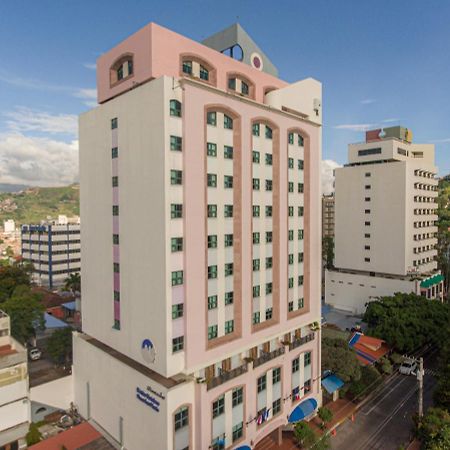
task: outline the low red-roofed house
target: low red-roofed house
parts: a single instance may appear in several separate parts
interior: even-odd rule
[[[359,332],[355,332],[352,336],[349,342],[349,346],[355,350],[358,359],[362,365],[370,365],[374,363],[390,352],[390,347],[383,340],[365,335]]]

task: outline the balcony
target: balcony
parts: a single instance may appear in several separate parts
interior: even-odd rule
[[[247,372],[247,363],[229,371],[223,372],[219,375],[207,381],[207,391],[218,386]]]
[[[262,356],[260,356],[253,361],[253,368],[255,368],[285,353],[285,348],[284,346],[269,352],[265,352],[260,355]]]
[[[301,338],[296,339],[291,343],[289,345],[289,349],[290,351],[304,344],[313,340],[314,340],[315,336],[315,333],[311,333]]]

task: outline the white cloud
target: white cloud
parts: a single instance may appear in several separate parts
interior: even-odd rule
[[[387,118],[389,119],[385,119],[380,122],[383,123],[387,123],[398,122],[401,120],[397,118]]]
[[[66,114],[52,114],[38,111],[23,107],[19,107],[15,109],[17,110],[4,113],[7,118],[6,123],[10,131],[17,132],[24,132],[35,131],[53,134],[64,134],[76,136],[78,131],[78,121],[76,115]]]
[[[73,95],[84,100],[83,102],[86,106],[90,107],[94,107],[98,106],[97,101],[97,91],[95,88],[93,89],[82,88],[75,91]]]
[[[376,102],[376,99],[368,98],[366,99],[362,99],[360,103],[364,105],[371,104]]]
[[[366,131],[376,126],[376,124],[340,124],[342,125],[337,125],[332,128],[343,130],[356,131],[360,132],[362,131]]]
[[[334,169],[342,166],[335,161],[331,160],[323,160],[321,165],[322,189],[322,194],[329,194],[334,192]]]
[[[21,132],[0,134],[0,178],[4,183],[23,184],[35,186],[60,186],[69,184],[78,180],[78,141],[74,140],[69,143],[48,138],[40,138],[25,136]]]
[[[83,63],[83,66],[88,69],[92,70],[96,70],[96,64],[94,63]]]

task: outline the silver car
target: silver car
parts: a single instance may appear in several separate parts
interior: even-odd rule
[[[416,361],[408,358],[403,361],[399,368],[399,372],[402,374],[407,375],[416,375],[417,365]]]

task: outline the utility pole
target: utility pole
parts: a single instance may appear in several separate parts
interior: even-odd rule
[[[418,412],[419,418],[423,418],[423,378],[424,374],[423,363],[423,357],[419,357],[419,368],[417,374],[417,378],[419,386],[418,395]]]

